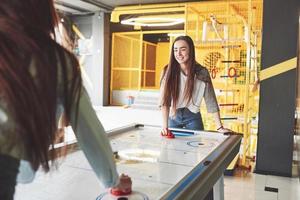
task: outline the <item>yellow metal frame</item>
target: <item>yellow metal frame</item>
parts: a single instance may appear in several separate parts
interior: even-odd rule
[[[72,25],[72,29],[77,35],[80,39],[85,39],[84,35],[83,35],[77,27],[76,25]]]
[[[132,67],[133,65],[132,55],[133,41],[138,41],[139,43],[139,39],[126,36],[127,34],[126,35],[122,34],[112,34],[112,48],[111,66],[111,71],[110,90],[110,104],[114,103],[113,102],[113,98],[112,98],[114,82],[113,78],[115,74],[115,71],[128,71],[129,73],[129,82],[128,87],[122,87],[122,90],[133,89],[137,89],[132,87],[132,72],[135,71],[140,71],[139,66],[135,67]],[[130,67],[114,67],[115,63],[114,62],[115,42],[115,38],[117,37],[120,37],[128,39],[130,39],[130,46],[128,52],[130,53],[129,58],[129,66],[132,66]],[[137,35],[141,33],[137,32],[135,34]]]
[[[260,9],[254,10],[253,7],[258,3],[260,8],[262,7],[262,0],[243,0],[237,1],[234,0],[230,1],[220,1],[198,2],[181,3],[159,4],[117,7],[112,11],[111,18],[111,22],[119,22],[120,15],[132,15],[145,14],[155,16],[162,16],[164,13],[177,12],[183,13],[185,19],[184,30],[168,31],[140,31],[140,44],[142,48],[140,48],[140,55],[142,59],[142,52],[144,51],[142,38],[143,34],[170,33],[181,33],[184,31],[185,36],[194,34],[196,40],[195,47],[199,50],[220,50],[223,45],[239,45],[242,50],[247,50],[246,59],[246,64],[244,71],[245,82],[234,84],[227,82],[223,83],[219,82],[214,83],[215,88],[226,90],[237,90],[241,91],[235,96],[233,93],[231,97],[227,92],[223,96],[225,103],[232,101],[239,103],[239,107],[243,108],[242,114],[237,111],[231,111],[231,113],[235,112],[235,115],[240,119],[235,123],[231,123],[236,131],[243,132],[244,136],[243,143],[244,146],[242,154],[242,164],[246,165],[246,159],[250,154],[255,145],[251,138],[253,135],[250,129],[257,127],[251,124],[251,117],[259,111],[253,109],[253,107],[257,93],[253,93],[250,88],[258,78],[257,63],[253,63],[251,52],[257,51],[257,46],[253,49],[253,37],[252,32],[255,32],[257,28],[261,28],[260,19],[253,19],[253,16],[259,15]],[[247,41],[227,41],[223,43],[217,42],[202,42],[200,35],[201,25],[200,21],[208,20],[209,16],[209,11],[202,13],[208,6],[214,7],[218,7],[216,10],[218,17],[227,18],[236,23],[244,27],[248,30]],[[138,69],[134,68],[125,68],[122,70],[139,70],[139,90],[142,90],[141,85],[145,85],[145,66],[142,66],[142,60],[140,60],[140,65]],[[277,66],[265,71],[261,71],[261,80],[283,72],[281,66]],[[224,59],[232,58],[230,50],[225,50]],[[294,59],[282,65],[289,65],[291,70],[295,63]],[[128,35],[138,33],[137,32],[114,33],[113,37],[118,34]],[[195,30],[188,30],[190,26],[189,22],[195,24]],[[144,79],[143,83],[141,83],[141,73],[143,73]],[[228,70],[230,64],[224,64],[226,70]],[[114,65],[112,60],[112,76],[113,78]],[[170,37],[170,43],[171,45],[175,37]],[[238,29],[236,35],[240,36]],[[241,50],[238,55],[243,55]],[[191,16],[191,12],[196,14]],[[228,111],[225,109],[225,115]],[[225,8],[224,14],[222,13]]]
[[[254,3],[260,3],[263,1],[250,0],[245,1],[239,1],[217,2],[200,2],[187,4],[186,8],[187,17],[186,15],[185,32],[187,35],[194,34],[195,40],[201,42],[195,42],[195,47],[202,50],[209,49],[213,49],[217,50],[221,48],[222,45],[239,45],[242,49],[246,48],[248,53],[246,57],[245,77],[245,81],[244,85],[237,85],[229,84],[227,80],[223,83],[214,83],[215,88],[221,89],[226,91],[229,89],[233,89],[241,91],[239,95],[236,100],[233,94],[230,98],[226,92],[223,97],[226,105],[228,103],[240,102],[240,105],[244,105],[243,113],[235,115],[242,120],[238,120],[237,123],[232,123],[232,128],[234,125],[234,130],[241,132],[243,132],[244,136],[243,142],[242,161],[243,166],[248,164],[246,158],[250,157],[251,152],[253,152],[254,146],[254,141],[250,140],[252,136],[256,136],[251,133],[251,128],[258,128],[250,124],[253,115],[259,111],[253,110],[253,106],[255,94],[250,91],[250,86],[254,85],[254,81],[258,79],[252,77],[258,72],[254,69],[258,66],[256,62],[254,66],[251,62],[252,55],[250,54],[251,50],[251,46],[253,41],[251,37],[252,29],[255,26],[253,21],[252,10]],[[227,13],[224,13],[224,16],[233,17],[237,18],[240,24],[247,28],[249,31],[247,42],[243,41],[236,41],[216,42],[202,42],[198,35],[199,29],[199,20],[192,19],[198,14],[201,15],[201,12],[198,12],[199,4],[222,5],[227,5]],[[191,19],[194,24],[195,30],[188,30],[188,24]],[[247,11],[246,13],[245,10],[240,10],[240,6],[233,6],[238,3],[242,3],[246,7]],[[231,53],[225,50],[225,59],[229,59]],[[204,21],[205,17],[199,16],[202,21]],[[229,67],[229,65],[225,63],[225,69]],[[187,15],[193,13],[194,16],[189,16]],[[226,114],[227,110],[225,109],[224,113]],[[255,23],[259,23],[258,19]],[[220,15],[218,12],[218,18]]]
[[[244,129],[243,146],[242,163],[247,166],[246,159],[248,155],[249,157],[250,153],[250,124],[251,122],[249,118],[249,93],[250,87],[249,89],[250,81],[250,72],[251,52],[251,28],[252,20],[251,22],[252,16],[252,11],[251,13],[252,7],[252,0],[248,0],[248,21],[246,25],[249,34],[246,42],[247,44],[247,53],[246,72],[246,81],[244,86],[245,90],[244,103]]]
[[[142,82],[143,89],[146,88],[146,72],[151,72],[155,73],[157,71],[153,70],[147,70],[146,62],[147,60],[146,61],[147,57],[145,56],[143,57],[144,61],[143,59],[144,63],[143,61],[144,65],[142,66],[143,80],[143,84]],[[156,46],[158,45],[148,42],[144,42],[146,41],[142,42],[145,44],[143,49],[144,55],[147,55],[147,45],[151,45]]]
[[[110,91],[110,104],[114,103],[113,102],[112,95],[114,83],[114,79],[113,78],[116,70],[119,71],[128,71],[129,73],[129,86],[120,88],[119,90],[123,90],[134,89],[141,91],[142,90],[152,90],[156,88],[154,87],[145,87],[146,76],[146,72],[151,72],[155,73],[157,71],[153,70],[147,70],[145,64],[146,66],[146,63],[144,59],[144,62],[141,60],[143,59],[139,59],[139,63],[137,66],[133,66],[133,63],[132,56],[129,56],[129,62],[130,67],[114,67],[115,65],[114,61],[115,55],[114,57],[115,47],[115,39],[116,37],[120,37],[129,39],[133,41],[139,42],[139,54],[140,58],[144,58],[143,57],[143,52],[146,53],[146,51],[143,47],[143,45],[157,45],[146,41],[143,41],[143,35],[146,34],[170,33],[182,33],[182,30],[159,30],[157,31],[142,31],[120,32],[116,32],[112,34],[112,47],[111,66],[111,70]],[[137,88],[133,88],[132,84],[132,80],[131,76],[133,71],[138,72],[138,86]],[[131,42],[131,44],[128,51],[131,53],[133,48]],[[139,35],[139,38],[130,37],[130,35]],[[143,84],[142,81],[142,74],[143,76]],[[144,67],[142,64],[143,63],[144,63]]]

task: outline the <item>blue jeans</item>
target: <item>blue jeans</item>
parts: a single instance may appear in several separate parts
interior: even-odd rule
[[[204,130],[204,128],[201,115],[200,112],[196,113],[191,112],[188,108],[180,108],[176,110],[176,113],[175,118],[170,118],[169,116],[169,127],[172,128],[182,128],[194,130]]]

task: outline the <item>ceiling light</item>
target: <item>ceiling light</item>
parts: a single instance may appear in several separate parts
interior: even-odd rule
[[[184,33],[168,33],[168,36],[171,37],[176,37],[183,36],[186,34]]]
[[[121,21],[121,24],[139,26],[146,26],[150,27],[163,26],[171,26],[183,23],[186,21],[182,18],[176,18],[158,17],[139,17],[137,18],[132,18],[124,20]]]
[[[126,150],[122,150],[118,151],[118,154],[121,159],[127,160],[131,160],[143,162],[149,162],[153,163],[158,162],[159,156],[160,156],[160,152],[155,150],[145,149],[124,149]]]

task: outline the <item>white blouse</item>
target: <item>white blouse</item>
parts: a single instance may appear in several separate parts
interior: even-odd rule
[[[206,104],[207,112],[210,113],[218,112],[219,108],[214,90],[213,86],[211,82],[212,81],[206,82],[199,80],[195,75],[194,85],[194,89],[191,101],[187,103],[184,99],[185,90],[185,86],[187,81],[187,77],[182,71],[180,74],[180,87],[178,101],[176,106],[176,110],[180,108],[188,108],[191,112],[195,113],[200,112],[200,108],[203,97],[204,99]],[[162,99],[164,91],[165,79],[165,77],[162,78],[160,89],[160,97],[159,106],[162,106]],[[204,69],[207,74],[209,77],[209,73],[207,69]],[[173,101],[171,101],[171,107],[173,107]],[[173,113],[171,112],[171,117]]]

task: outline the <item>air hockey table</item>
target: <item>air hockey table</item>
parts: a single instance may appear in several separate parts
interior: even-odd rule
[[[115,156],[118,172],[130,175],[133,181],[132,194],[128,196],[113,196],[107,189],[103,188],[83,154],[80,150],[71,153],[61,165],[58,173],[53,173],[49,179],[49,185],[53,185],[51,189],[62,195],[58,195],[52,199],[61,200],[140,200],[165,199],[163,200],[184,199],[193,199],[202,200],[211,191],[213,187],[223,174],[224,171],[239,151],[242,136],[238,134],[232,135],[226,135],[215,132],[203,131],[197,131],[182,129],[171,129],[175,136],[173,140],[160,135],[161,127],[139,124],[134,124],[109,131],[108,133]],[[53,180],[57,184],[50,184]],[[67,190],[73,192],[63,192]]]

